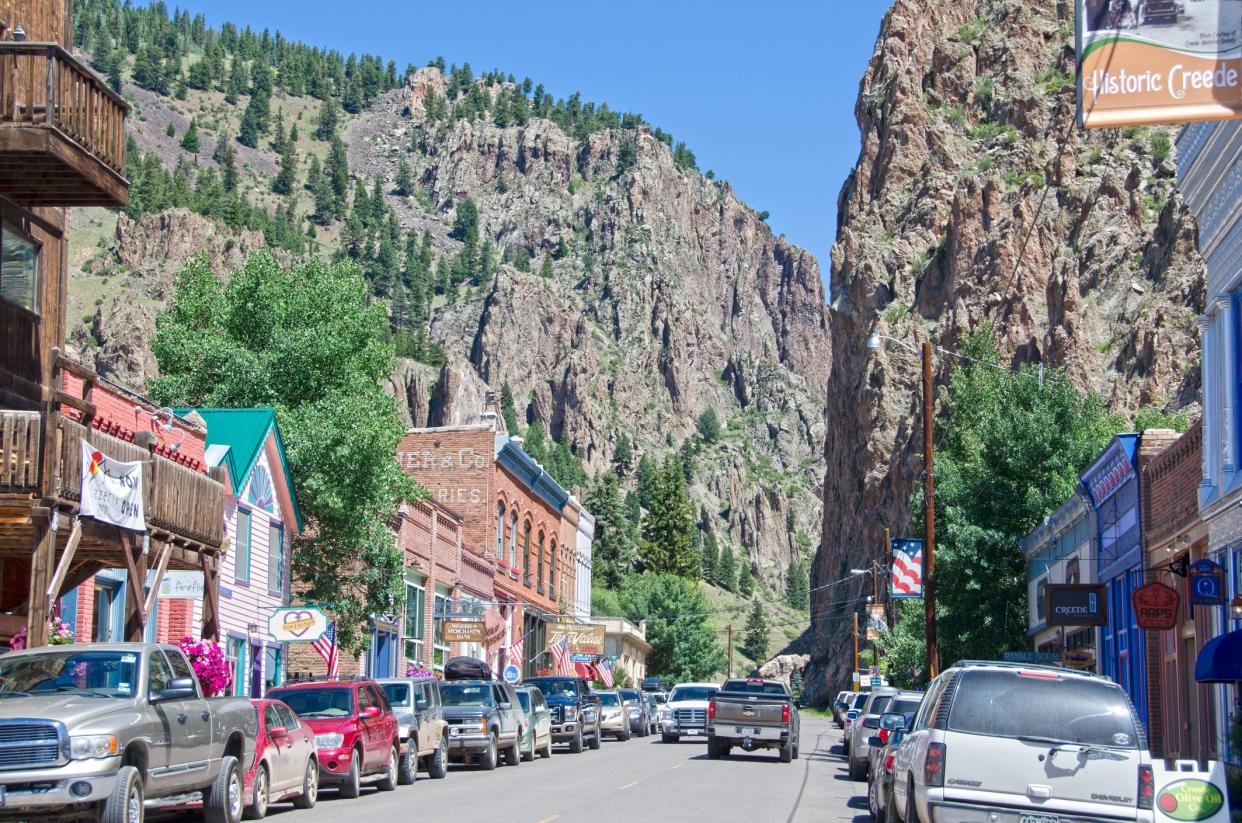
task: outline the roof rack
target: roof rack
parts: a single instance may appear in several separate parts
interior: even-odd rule
[[[984,666],[1012,669],[1029,670],[1044,670],[1081,675],[1081,676],[1108,680],[1107,676],[1062,665],[1024,663],[1011,661],[981,660],[968,659],[954,662],[950,668],[964,668]]]
[[[287,678],[285,684],[295,684],[317,682],[326,682],[330,683],[334,682],[345,683],[368,681],[373,678],[359,675],[336,675],[332,676],[324,675],[313,675],[302,673],[292,673]]]

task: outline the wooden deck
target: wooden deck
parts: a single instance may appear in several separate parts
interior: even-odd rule
[[[129,182],[125,179],[127,103],[102,80],[57,43],[0,42],[0,194],[23,206],[126,206]]]

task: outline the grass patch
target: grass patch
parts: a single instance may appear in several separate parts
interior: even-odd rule
[[[976,17],[958,29],[956,34],[959,41],[965,43],[975,45],[980,39],[982,34],[987,26],[987,21],[981,17]]]
[[[1006,172],[1003,179],[1008,188],[1020,188],[1028,184],[1035,188],[1042,188],[1046,186],[1046,181],[1042,173],[1036,171],[1030,170],[1020,172],[1015,170]]]
[[[892,326],[912,313],[912,306],[900,303],[893,303],[885,309],[884,314],[885,322],[890,326]]]

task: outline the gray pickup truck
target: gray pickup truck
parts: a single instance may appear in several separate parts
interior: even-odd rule
[[[751,678],[726,680],[709,704],[707,717],[708,757],[714,759],[729,755],[732,747],[737,746],[748,752],[760,749],[778,749],[781,762],[788,763],[799,756],[800,718],[793,699],[782,681]]]
[[[456,763],[473,757],[484,770],[494,770],[502,752],[507,766],[519,766],[521,742],[525,736],[526,718],[512,686],[506,682],[494,680],[455,680],[440,684],[440,693],[443,705],[443,716],[448,725],[450,759]]]
[[[0,819],[25,819],[60,814],[95,814],[102,823],[142,823],[145,800],[203,792],[202,816],[207,823],[239,823],[244,805],[242,775],[253,763],[258,714],[244,698],[204,698],[189,662],[176,646],[130,643],[47,647],[0,656]]]

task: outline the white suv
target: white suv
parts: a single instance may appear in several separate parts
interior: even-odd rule
[[[990,662],[961,662],[932,681],[911,728],[896,753],[893,766],[893,793],[887,820],[910,823],[1078,823],[1105,821],[1153,821],[1153,768],[1135,713],[1124,691],[1109,679],[1066,669]]]

